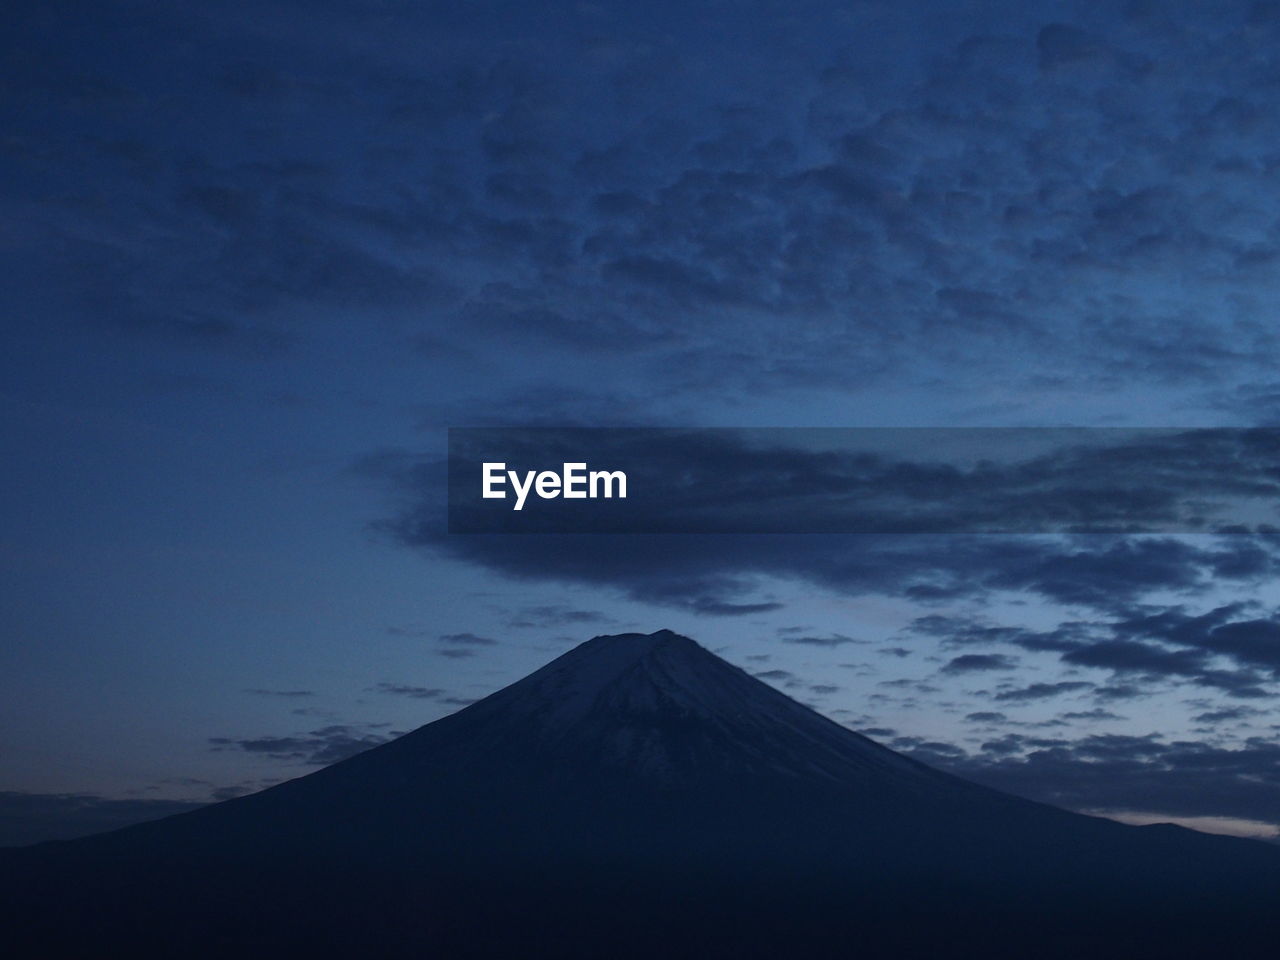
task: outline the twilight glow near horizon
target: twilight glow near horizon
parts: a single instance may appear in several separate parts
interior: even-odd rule
[[[442,536],[445,431],[449,426],[928,427],[1248,427],[1280,423],[1280,115],[1280,3],[889,2],[207,3],[196,6],[124,1],[87,6],[54,2],[3,14],[2,283],[0,627],[0,843],[24,842],[239,794],[306,773],[456,710],[595,635],[670,628],[885,745],[986,784],[1074,809],[1272,837],[1280,826],[1280,545],[1272,535],[599,535],[569,538]],[[1187,482],[1224,471],[1209,447],[1180,461]]]

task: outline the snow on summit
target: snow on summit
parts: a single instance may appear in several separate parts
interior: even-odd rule
[[[665,629],[651,634],[598,635],[526,677],[458,714],[460,720],[470,714],[476,721],[517,723],[544,748],[643,774],[668,778],[720,770],[748,774],[780,774],[846,781],[881,774],[936,784],[942,776],[837,724],[718,657],[689,638]]]

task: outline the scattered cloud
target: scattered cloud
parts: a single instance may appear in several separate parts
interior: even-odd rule
[[[856,644],[862,642],[846,635],[837,633],[824,636],[812,635],[790,636],[783,636],[782,642],[790,644],[804,645],[830,648],[848,644]]]
[[[958,674],[996,670],[1008,670],[1014,668],[1017,664],[1016,659],[1004,655],[994,654],[964,654],[951,659],[942,669],[942,673]]]
[[[439,642],[451,645],[474,646],[491,646],[497,644],[496,640],[467,632],[443,634],[438,637]]]
[[[314,766],[328,765],[348,758],[392,739],[391,735],[369,729],[340,724],[335,724],[304,733],[285,736],[264,736],[244,738],[224,737],[210,738],[209,742],[215,750],[240,750],[278,760]]]
[[[993,699],[1004,702],[1022,702],[1047,699],[1059,696],[1063,694],[1085,690],[1092,688],[1094,684],[1082,681],[1060,681],[1051,683],[1037,682],[1021,687],[1001,691],[994,694]]]
[[[1101,810],[1170,817],[1226,817],[1280,825],[1275,799],[1280,788],[1280,746],[1264,738],[1250,738],[1241,745],[1225,747],[1185,740],[1168,739],[1158,734],[1143,735],[1095,734],[1072,740],[1046,740],[1008,734],[973,753],[957,748],[938,750],[911,740],[894,741],[894,746],[934,765],[1001,790],[1077,810]]]
[[[432,699],[440,697],[444,692],[441,688],[431,688],[387,682],[380,682],[371,688],[371,692],[375,692],[420,699]]]

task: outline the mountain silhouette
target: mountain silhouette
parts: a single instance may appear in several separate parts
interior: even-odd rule
[[[981,787],[899,755],[798,703],[682,636],[663,632],[596,637],[481,701],[358,756],[253,795],[95,837],[10,851],[0,857],[0,913],[15,955],[47,956],[70,949],[134,956],[745,957],[1125,957],[1271,956],[1280,928],[1272,902],[1280,888],[1280,851],[1258,842],[1204,835],[1172,826],[1135,827],[1067,812]]]

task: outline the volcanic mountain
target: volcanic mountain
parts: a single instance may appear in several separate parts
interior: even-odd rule
[[[1271,904],[1280,888],[1280,851],[1261,843],[1202,835],[1170,826],[1138,828],[1078,815],[989,790],[905,758],[797,703],[682,636],[663,632],[596,637],[484,700],[356,757],[260,793],[105,835],[7,852],[0,860],[0,911],[13,944],[38,957],[69,948],[135,956],[244,955],[506,957],[1027,957],[1192,957],[1211,950],[1241,956],[1271,956],[1280,926]]]

